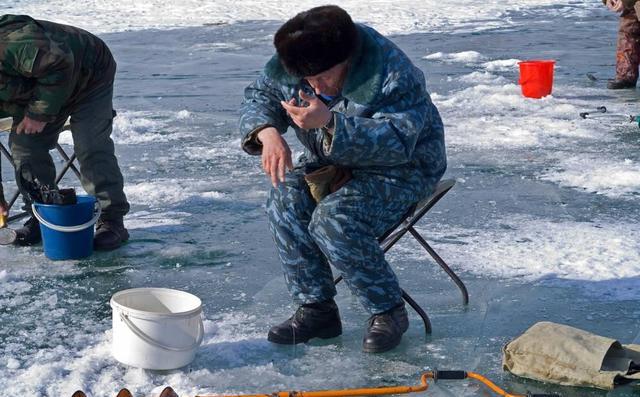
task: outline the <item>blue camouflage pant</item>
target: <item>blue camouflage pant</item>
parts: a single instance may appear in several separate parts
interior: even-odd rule
[[[343,276],[346,283],[368,312],[375,314],[389,310],[402,302],[402,293],[396,276],[384,257],[384,253],[378,242],[378,238],[399,221],[414,203],[421,199],[413,190],[383,178],[355,173],[353,179],[336,192],[327,196],[317,206],[310,194],[300,169],[288,174],[285,183],[271,190],[267,205],[269,224],[281,260],[288,289],[296,303],[301,304],[320,302],[333,298],[336,294],[330,265],[334,266]]]

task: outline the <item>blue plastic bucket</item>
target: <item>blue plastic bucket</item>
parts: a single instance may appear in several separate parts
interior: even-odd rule
[[[59,260],[78,259],[90,256],[93,252],[94,226],[100,215],[100,209],[94,196],[77,196],[77,204],[71,205],[33,204],[33,213],[40,223],[45,255],[52,260]]]

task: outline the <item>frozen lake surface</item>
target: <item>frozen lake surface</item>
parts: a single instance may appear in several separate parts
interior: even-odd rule
[[[274,346],[265,340],[267,329],[293,312],[262,208],[270,186],[259,167],[259,159],[243,154],[236,129],[237,111],[244,87],[257,76],[272,53],[271,39],[282,19],[313,4],[299,1],[294,11],[275,1],[258,10],[253,2],[185,2],[183,16],[177,5],[142,8],[142,2],[117,1],[102,13],[103,1],[12,2],[9,11],[73,23],[100,32],[119,62],[115,106],[118,112],[113,133],[133,210],[126,221],[132,236],[125,248],[81,261],[52,263],[43,257],[42,248],[0,248],[0,395],[31,396],[69,396],[79,388],[93,396],[114,396],[122,386],[141,396],[155,396],[168,384],[181,394],[263,392],[415,383],[424,369],[464,369],[482,373],[514,392],[561,392],[565,396],[636,396],[638,388],[625,387],[612,392],[555,387],[514,377],[500,370],[501,346],[539,320],[566,323],[628,343],[640,341],[640,205],[640,128],[630,123],[579,119],[578,113],[604,105],[612,112],[639,114],[637,91],[613,92],[605,89],[605,80],[613,74],[616,17],[595,1],[489,1],[484,5],[445,5],[430,14],[436,1],[426,1],[412,9],[403,2],[344,3],[357,20],[368,21],[389,34],[427,74],[428,86],[445,122],[449,167],[445,178],[457,179],[457,185],[417,227],[468,285],[471,303],[465,308],[454,285],[412,239],[404,238],[388,255],[404,287],[430,314],[434,334],[425,337],[419,318],[411,312],[412,323],[399,348],[380,356],[361,353],[361,340],[367,316],[342,284],[337,300],[343,316],[344,334],[336,340],[293,347]],[[204,301],[206,336],[194,363],[182,370],[159,373],[129,368],[114,361],[110,355],[111,321],[108,300],[118,290],[144,286],[171,287],[195,293]],[[539,100],[523,99],[518,88],[517,59],[556,59],[554,96]],[[468,382],[442,382],[428,390],[427,396],[488,396],[484,388]],[[13,190],[13,179],[5,162],[3,172],[7,190]],[[590,72],[601,79],[593,83],[585,75]],[[71,177],[64,185],[78,186]],[[60,139],[69,145],[69,134]]]

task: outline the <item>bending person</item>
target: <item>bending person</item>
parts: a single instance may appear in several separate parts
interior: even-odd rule
[[[69,116],[74,144],[82,176],[81,183],[86,192],[97,197],[103,209],[96,231],[94,247],[99,250],[117,249],[129,236],[122,219],[130,208],[123,190],[123,179],[114,151],[114,144],[111,138],[112,122],[115,113],[112,106],[113,86],[116,64],[106,44],[94,35],[78,28],[34,19],[28,16],[5,15],[0,17],[0,101],[1,117],[12,116],[14,122],[9,142],[19,179],[21,169],[30,169],[40,183],[55,186],[55,167],[49,151],[54,148],[61,130]],[[38,221],[32,216],[18,232],[18,245],[37,244],[41,239]],[[30,211],[30,203],[26,201],[26,209]]]
[[[273,39],[277,53],[267,64],[261,77],[246,89],[240,120],[243,148],[250,154],[262,156],[262,164],[273,185],[267,204],[269,225],[281,260],[289,292],[299,307],[293,316],[269,331],[268,340],[285,345],[306,342],[313,337],[330,338],[342,334],[341,320],[334,298],[336,293],[330,264],[336,268],[370,315],[363,343],[365,352],[381,352],[396,347],[409,325],[398,280],[386,260],[377,239],[400,220],[415,203],[431,194],[446,168],[443,123],[427,92],[424,75],[396,45],[370,27],[355,24],[344,10],[336,6],[322,6],[300,13],[280,27]],[[290,126],[307,150],[294,170],[288,144],[282,136]]]

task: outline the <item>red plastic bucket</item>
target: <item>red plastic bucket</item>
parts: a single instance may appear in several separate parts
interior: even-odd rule
[[[520,70],[520,77],[519,84],[521,85],[522,93],[525,97],[534,98],[541,98],[551,94],[553,83],[554,67],[555,61],[551,60],[527,60],[527,61],[518,62]]]

